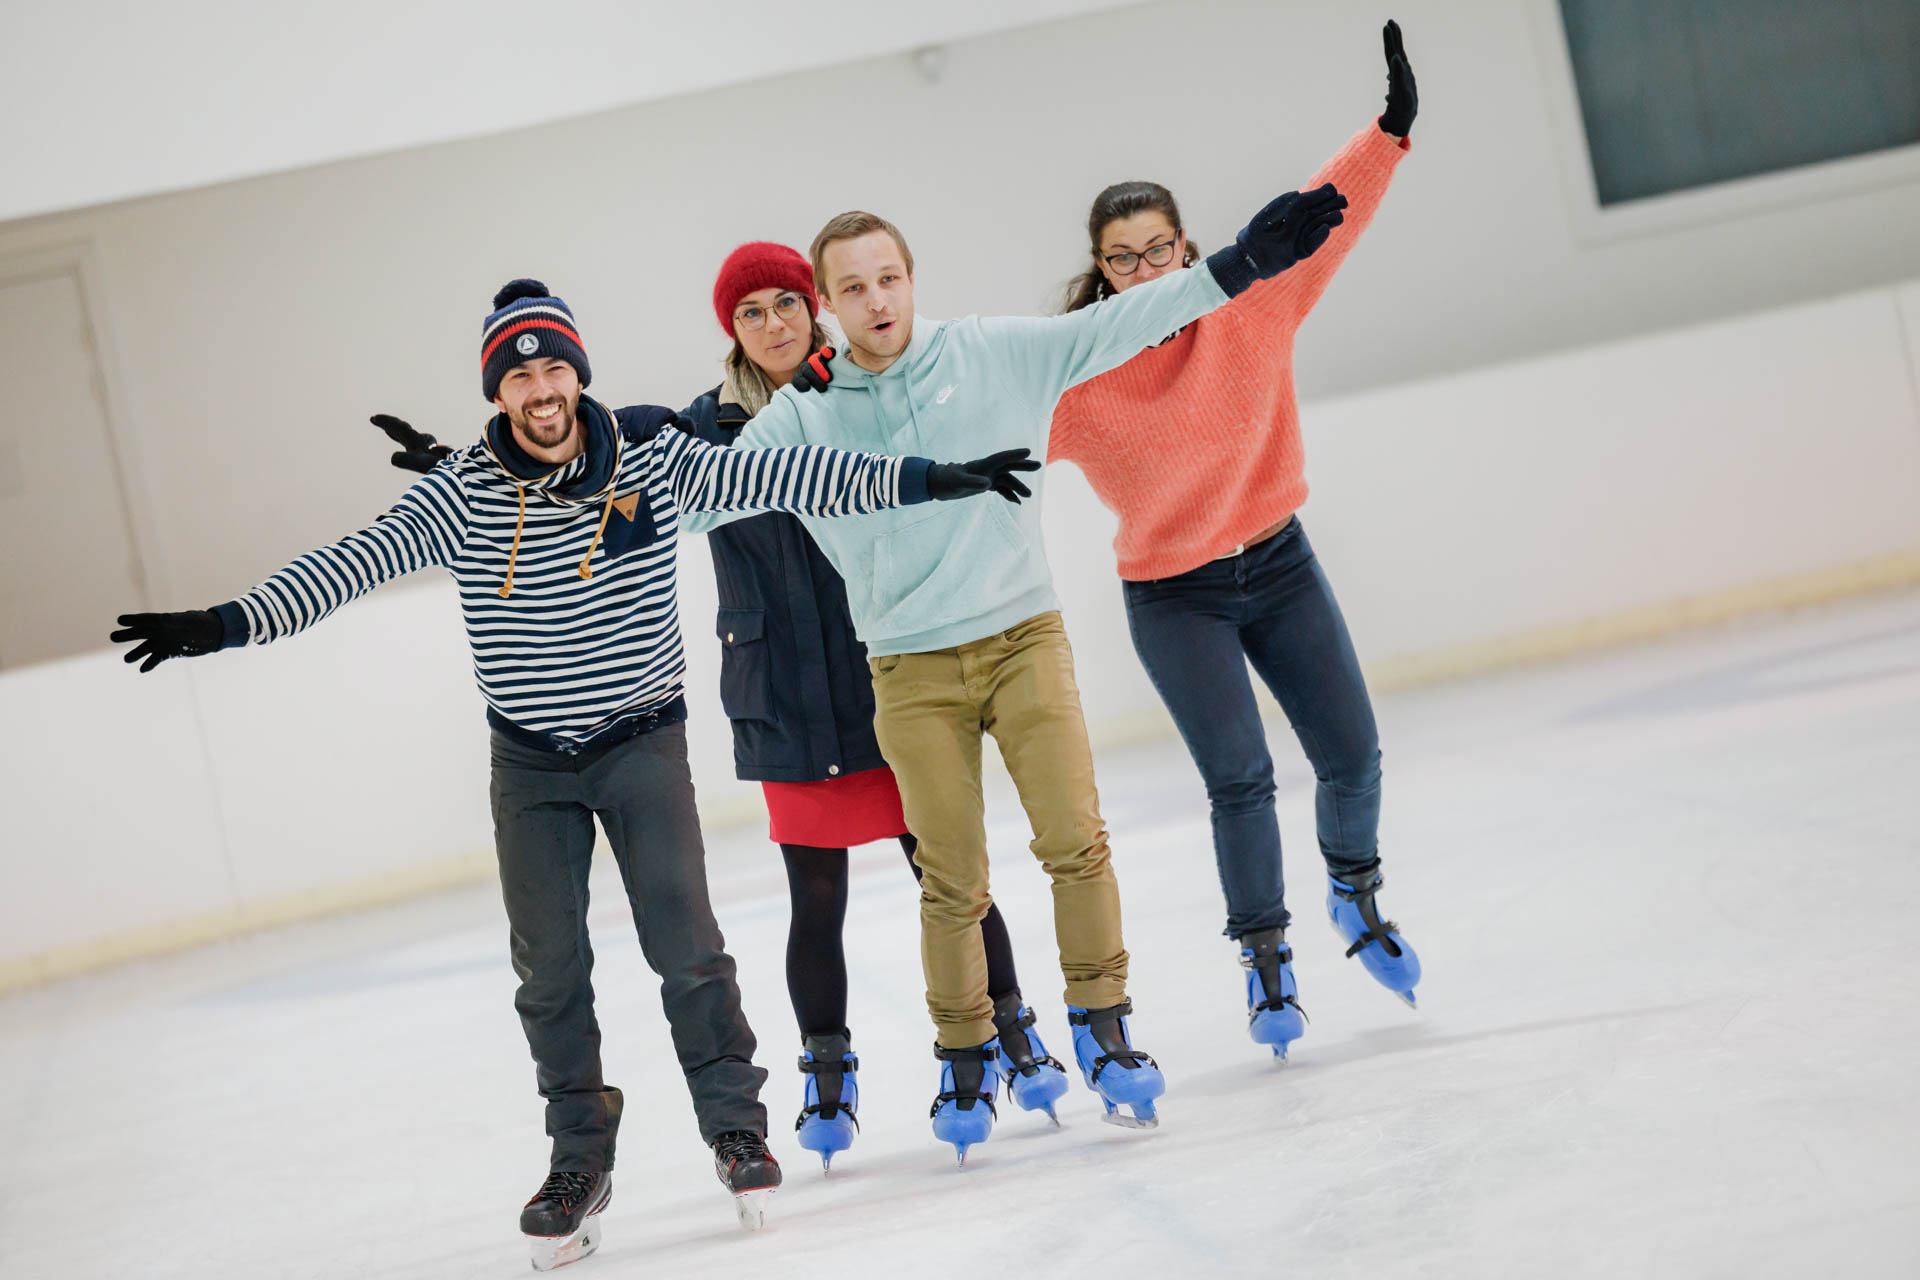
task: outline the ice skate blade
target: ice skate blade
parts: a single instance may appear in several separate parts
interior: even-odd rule
[[[1407,992],[1395,992],[1394,994],[1409,1007],[1418,1009],[1418,1007],[1414,992],[1409,991]]]
[[[1053,1106],[1050,1105],[1043,1109],[1052,1129],[1061,1129],[1061,1122]]]
[[[735,1207],[740,1226],[747,1231],[757,1231],[764,1226],[766,1205],[771,1194],[771,1188],[745,1191],[735,1193]]]
[[[1283,1064],[1288,1060],[1288,1054],[1287,1047],[1283,1045],[1276,1045],[1272,1047],[1273,1056]]]
[[[567,1236],[553,1237],[526,1236],[531,1252],[531,1265],[534,1270],[545,1272],[584,1259],[596,1250],[602,1238],[598,1214],[588,1217],[579,1230]]]
[[[1136,1116],[1116,1111],[1110,1111],[1102,1116],[1103,1122],[1119,1127],[1135,1130],[1145,1130],[1157,1128],[1159,1121],[1157,1114],[1145,1117]]]
[[[821,1157],[823,1173],[830,1173],[833,1152],[821,1152]]]

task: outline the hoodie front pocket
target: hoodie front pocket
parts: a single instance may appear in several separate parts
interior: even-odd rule
[[[605,556],[610,560],[616,559],[632,551],[652,545],[656,539],[656,528],[647,490],[643,488],[635,493],[615,499],[612,512],[608,518],[603,544]]]
[[[1028,587],[1026,544],[1003,499],[991,493],[943,505],[944,509],[881,536],[875,543],[873,605],[881,634],[909,635],[941,627],[990,610]]]

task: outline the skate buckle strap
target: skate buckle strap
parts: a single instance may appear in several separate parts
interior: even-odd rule
[[[1080,1013],[1069,1012],[1068,1018],[1070,1025],[1093,1027],[1103,1024],[1116,1023],[1133,1012],[1130,998],[1106,1009],[1088,1011]],[[1142,1062],[1157,1069],[1157,1062],[1149,1055],[1128,1045],[1120,1050],[1096,1056],[1089,1081],[1096,1084],[1106,1065],[1118,1060],[1137,1070]],[[1099,1044],[1098,1032],[1094,1032],[1095,1042]]]
[[[1283,995],[1276,999],[1271,997],[1253,1006],[1248,1013],[1250,1020],[1260,1012],[1277,1011],[1287,1006],[1293,1007],[1304,1020],[1310,1021],[1303,1008],[1293,995]]]
[[[1060,1062],[1051,1055],[1035,1057],[1029,1053],[1024,1062],[1015,1062],[1014,1066],[1019,1075],[1030,1078],[1038,1074],[1042,1066],[1050,1066],[1064,1073],[1064,1068]],[[1012,1077],[1008,1076],[1009,1095],[1012,1088]]]
[[[990,1049],[986,1045],[957,1048],[947,1048],[935,1042],[934,1055],[937,1060],[949,1062],[977,1062],[983,1065],[982,1083],[985,1077],[984,1065],[995,1060],[1000,1052],[997,1047]],[[969,1099],[983,1101],[988,1105],[990,1113],[997,1119],[997,1109],[994,1104],[996,1090],[981,1092],[978,1088],[964,1092],[956,1090],[943,1091],[937,1095],[930,1110],[930,1118],[937,1116],[940,1106],[947,1101],[959,1102]]]
[[[1291,962],[1293,955],[1291,948],[1282,941],[1275,951],[1262,954],[1257,949],[1250,953],[1244,950],[1238,959],[1242,968],[1260,973],[1266,998],[1249,1009],[1249,1020],[1261,1012],[1277,1011],[1286,1006],[1291,1006],[1306,1020],[1304,1009],[1293,995],[1275,995],[1279,987],[1279,966]]]
[[[993,1061],[998,1055],[998,1049],[989,1049],[985,1046],[954,1048],[946,1048],[936,1043],[933,1055],[940,1061],[976,1061],[984,1063]]]
[[[1384,877],[1375,871],[1370,884],[1363,888],[1349,889],[1338,879],[1330,880],[1336,896],[1355,905],[1366,927],[1345,952],[1346,958],[1351,958],[1376,941],[1380,943],[1387,955],[1398,958],[1402,953],[1401,948],[1389,935],[1398,930],[1398,925],[1390,921],[1382,921],[1378,913],[1374,895],[1384,883]]]
[[[1068,1020],[1071,1025],[1091,1027],[1094,1023],[1117,1021],[1121,1018],[1130,1015],[1133,1011],[1130,999],[1126,999],[1117,1004],[1106,1009],[1076,1012],[1069,1010]]]
[[[831,1104],[814,1103],[804,1107],[796,1120],[795,1127],[796,1132],[802,1129],[809,1115],[818,1114],[827,1119],[833,1119],[841,1112],[854,1123],[856,1133],[861,1129],[856,1112],[841,1102],[837,1101]]]
[[[1037,1018],[1030,1007],[1022,1006],[1018,1015],[1014,1019],[1003,1023],[999,1018],[995,1018],[996,1027],[1004,1035],[1008,1030],[1023,1032],[1036,1025]]]
[[[940,1108],[946,1102],[959,1102],[963,1100],[972,1099],[985,1102],[991,1115],[997,1120],[997,1111],[994,1093],[944,1091],[936,1096],[929,1113],[930,1118],[936,1118]]]
[[[843,1111],[859,1130],[859,1124],[856,1113],[841,1098],[841,1086],[847,1073],[858,1069],[858,1057],[850,1053],[840,1059],[810,1059],[803,1056],[798,1060],[798,1069],[804,1074],[817,1077],[835,1077],[833,1084],[833,1097],[830,1101],[823,1096],[821,1101],[805,1106],[796,1120],[795,1131],[800,1131],[809,1115],[818,1114],[827,1119],[833,1119]],[[826,1089],[822,1088],[818,1091],[824,1095]]]
[[[1036,1057],[1031,1050],[1031,1042],[1025,1033],[1037,1024],[1037,1017],[1030,1007],[1022,1006],[1017,1017],[1003,1021],[996,1015],[995,1024],[1000,1034],[1002,1050],[1021,1076],[1030,1078],[1038,1073],[1043,1065],[1050,1065],[1064,1073],[1064,1069],[1058,1061],[1050,1055]],[[1009,1044],[1008,1037],[1011,1033],[1018,1033],[1023,1049],[1017,1051]],[[1012,1081],[1010,1076],[1006,1084],[1011,1097]]]

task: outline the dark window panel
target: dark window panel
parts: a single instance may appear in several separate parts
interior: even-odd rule
[[[1603,206],[1920,142],[1920,0],[1559,0],[1600,201]]]

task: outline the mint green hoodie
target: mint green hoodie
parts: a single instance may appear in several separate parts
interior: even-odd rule
[[[1207,264],[1198,264],[1059,317],[969,318],[938,322],[916,316],[908,349],[884,373],[871,374],[839,355],[831,363],[831,386],[825,393],[800,393],[785,387],[745,428],[735,448],[760,449],[806,444],[954,462],[1025,446],[1044,464],[1054,406],[1069,387],[1114,368],[1228,300]],[[856,631],[873,656],[938,650],[985,637],[1058,606],[1040,530],[1045,470],[1026,477],[1034,496],[1016,507],[994,494],[856,516],[801,519],[843,578]],[[726,522],[726,516],[682,515],[682,528],[696,532]]]

